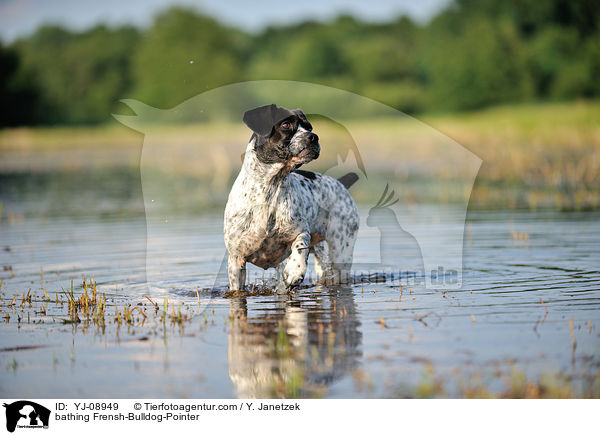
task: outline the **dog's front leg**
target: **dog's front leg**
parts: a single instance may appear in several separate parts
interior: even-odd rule
[[[246,262],[242,259],[237,258],[235,257],[229,256],[228,261],[228,276],[230,291],[235,291],[244,290],[245,283],[246,277]]]
[[[283,274],[284,283],[288,289],[298,285],[304,280],[307,268],[307,260],[309,252],[310,242],[311,238],[309,232],[303,232],[297,236],[291,245],[291,253],[287,260],[287,263],[284,269]]]

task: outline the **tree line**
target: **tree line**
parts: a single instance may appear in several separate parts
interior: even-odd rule
[[[491,105],[520,102],[600,97],[600,8],[595,0],[457,0],[426,24],[420,25],[403,16],[387,23],[372,23],[344,15],[327,22],[310,21],[279,27],[268,27],[257,35],[224,25],[211,17],[190,9],[174,7],[157,14],[150,28],[97,26],[79,33],[57,26],[42,26],[32,34],[0,47],[0,94],[2,98],[0,125],[71,124],[89,124],[106,122],[112,113],[119,110],[120,98],[134,98],[160,108],[169,108],[203,91],[231,83],[250,80],[277,79],[307,81],[341,88],[370,97],[410,114],[432,111],[473,110]]]

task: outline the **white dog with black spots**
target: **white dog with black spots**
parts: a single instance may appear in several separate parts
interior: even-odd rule
[[[243,122],[254,132],[247,147],[242,168],[230,192],[224,215],[224,234],[228,255],[228,277],[231,291],[244,291],[247,261],[263,268],[278,267],[282,273],[282,290],[287,291],[301,284],[306,274],[309,252],[314,253],[317,279],[332,283],[343,283],[348,280],[359,223],[359,217],[356,205],[347,189],[359,178],[351,172],[338,180],[329,176],[297,169],[302,165],[316,159],[320,153],[319,139],[301,109],[291,110],[271,104],[246,111]],[[285,267],[279,266],[287,258]]]

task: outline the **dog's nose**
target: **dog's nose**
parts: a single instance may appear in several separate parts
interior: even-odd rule
[[[314,133],[310,132],[312,133],[309,133],[309,138],[310,142],[315,143],[317,143],[319,140],[319,136]]]

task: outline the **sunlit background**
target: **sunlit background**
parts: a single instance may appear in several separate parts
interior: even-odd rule
[[[132,114],[120,99],[135,99],[159,109],[171,108],[200,93],[227,84],[250,80],[279,79],[305,81],[334,87],[367,96],[423,120],[462,144],[485,160],[473,197],[473,205],[523,207],[598,208],[598,97],[600,93],[600,42],[597,4],[592,1],[479,1],[371,2],[309,1],[294,5],[271,2],[171,2],[160,0],[148,2],[8,1],[0,2],[1,67],[0,90],[2,97],[0,124],[5,127],[30,126],[36,129],[0,130],[0,145],[5,152],[18,153],[55,142],[85,144],[91,142],[140,144],[140,140],[118,126],[111,113]],[[2,166],[15,168],[24,162],[7,159]],[[78,126],[77,134],[63,132],[67,126]],[[193,123],[202,121],[193,117],[181,121]],[[385,135],[380,128],[373,133]]]
[[[597,3],[590,1],[536,1],[515,2],[430,0],[422,2],[374,2],[308,1],[293,5],[274,2],[172,2],[165,0],[118,2],[7,0],[0,3],[0,34],[3,40],[2,61],[3,125],[58,124],[84,124],[108,122],[121,97],[135,98],[160,108],[171,107],[200,92],[228,83],[261,79],[305,80],[335,86],[374,98],[408,113],[469,110],[507,103],[568,100],[598,97],[600,90],[598,79],[600,64]]]

